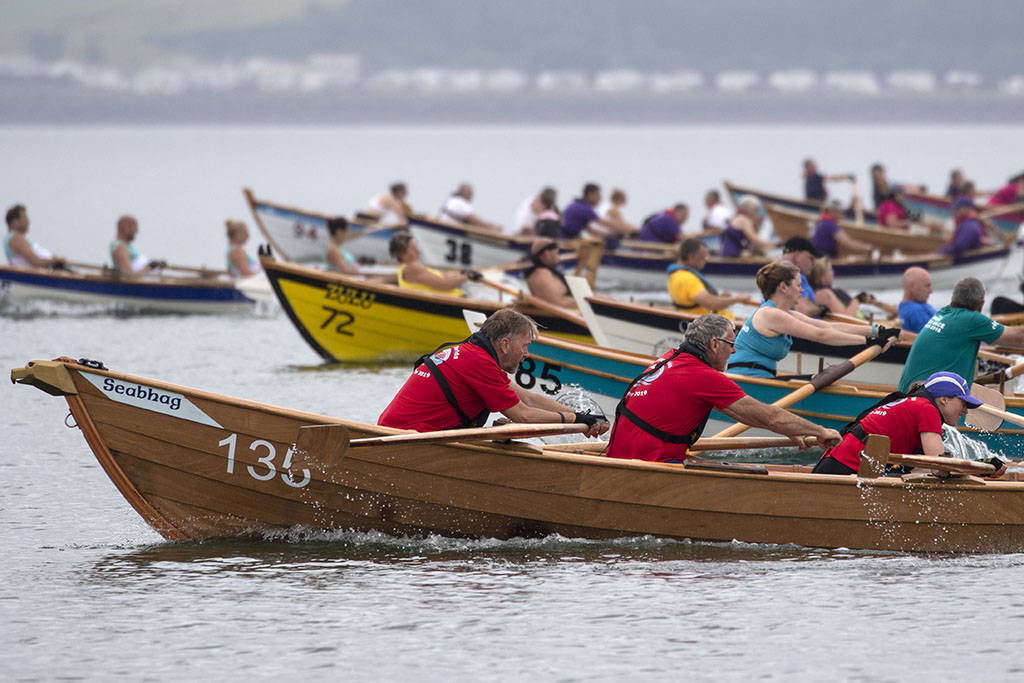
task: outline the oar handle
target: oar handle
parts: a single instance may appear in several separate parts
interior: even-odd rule
[[[1003,370],[991,373],[975,378],[974,382],[980,384],[986,384],[995,383],[1004,378],[1008,380],[1019,376],[1024,373],[1024,362],[1006,368]]]

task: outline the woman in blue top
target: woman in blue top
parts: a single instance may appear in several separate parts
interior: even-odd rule
[[[358,263],[351,253],[342,247],[348,236],[349,221],[342,217],[335,217],[327,220],[327,226],[329,234],[329,240],[324,252],[325,264],[327,270],[350,275],[359,274],[359,267]]]
[[[757,284],[766,301],[745,322],[736,338],[735,349],[728,365],[729,372],[748,376],[769,378],[775,376],[777,362],[788,354],[794,336],[817,342],[835,346],[859,345],[872,338],[872,325],[834,324],[811,318],[792,309],[802,294],[802,285],[799,268],[789,263],[773,262],[762,267],[757,274]],[[876,335],[883,339],[900,334],[898,329],[887,329],[875,326]]]

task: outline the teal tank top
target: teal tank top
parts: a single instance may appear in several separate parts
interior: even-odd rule
[[[241,274],[235,266],[230,257],[234,246],[229,244],[225,255],[227,268],[232,277],[237,278],[241,277]],[[255,258],[246,251],[246,259],[248,267],[251,271],[256,264]]]
[[[348,250],[338,248],[343,259],[347,265],[355,265],[357,262],[353,255]],[[322,259],[325,265],[325,270],[330,271],[336,271],[337,269],[327,258],[328,246],[324,246],[322,252]]]
[[[773,377],[778,362],[788,354],[792,344],[792,337],[788,335],[780,335],[773,337],[766,337],[754,328],[752,321],[755,311],[744,323],[736,338],[735,351],[731,356],[728,363],[728,372],[747,376],[769,378]],[[750,364],[762,367],[734,367],[739,364]],[[772,301],[766,301],[762,306],[776,307]]]

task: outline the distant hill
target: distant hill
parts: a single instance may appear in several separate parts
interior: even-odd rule
[[[858,0],[854,2],[790,0],[517,0],[511,3],[480,0],[318,0],[310,3],[299,0],[145,0],[112,0],[24,2],[0,1],[0,35],[6,52],[30,51],[42,59],[72,58],[120,65],[185,56],[207,60],[242,59],[259,56],[299,59],[316,52],[348,52],[363,55],[364,70],[424,66],[493,68],[510,67],[531,71],[555,68],[592,70],[622,67],[646,70],[693,68],[707,73],[730,69],[770,70],[803,67],[816,70],[861,68],[882,72],[897,68],[970,69],[990,79],[1024,71],[1024,41],[1020,38],[1022,6],[1018,0],[983,0],[968,4],[946,0]]]

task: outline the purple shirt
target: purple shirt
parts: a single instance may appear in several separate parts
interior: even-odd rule
[[[564,209],[562,220],[563,224],[559,237],[569,239],[577,237],[584,228],[592,221],[596,220],[598,216],[596,212],[592,206],[581,199],[577,198]]]
[[[640,241],[647,241],[669,243],[675,242],[680,232],[680,224],[677,222],[673,213],[669,211],[657,215],[645,222],[639,234]]]
[[[749,241],[741,230],[735,228],[727,221],[725,229],[722,235],[722,241],[721,256],[731,258],[741,257],[743,249],[749,244]]]
[[[959,255],[969,250],[979,248],[982,244],[982,228],[979,222],[971,217],[962,222],[957,226],[953,237],[951,243],[938,250],[938,253],[947,254]]]
[[[818,223],[815,229],[812,239],[813,245],[820,251],[832,258],[837,257],[837,248],[835,238],[836,233],[840,230],[840,226],[833,220],[829,218],[822,218]]]

